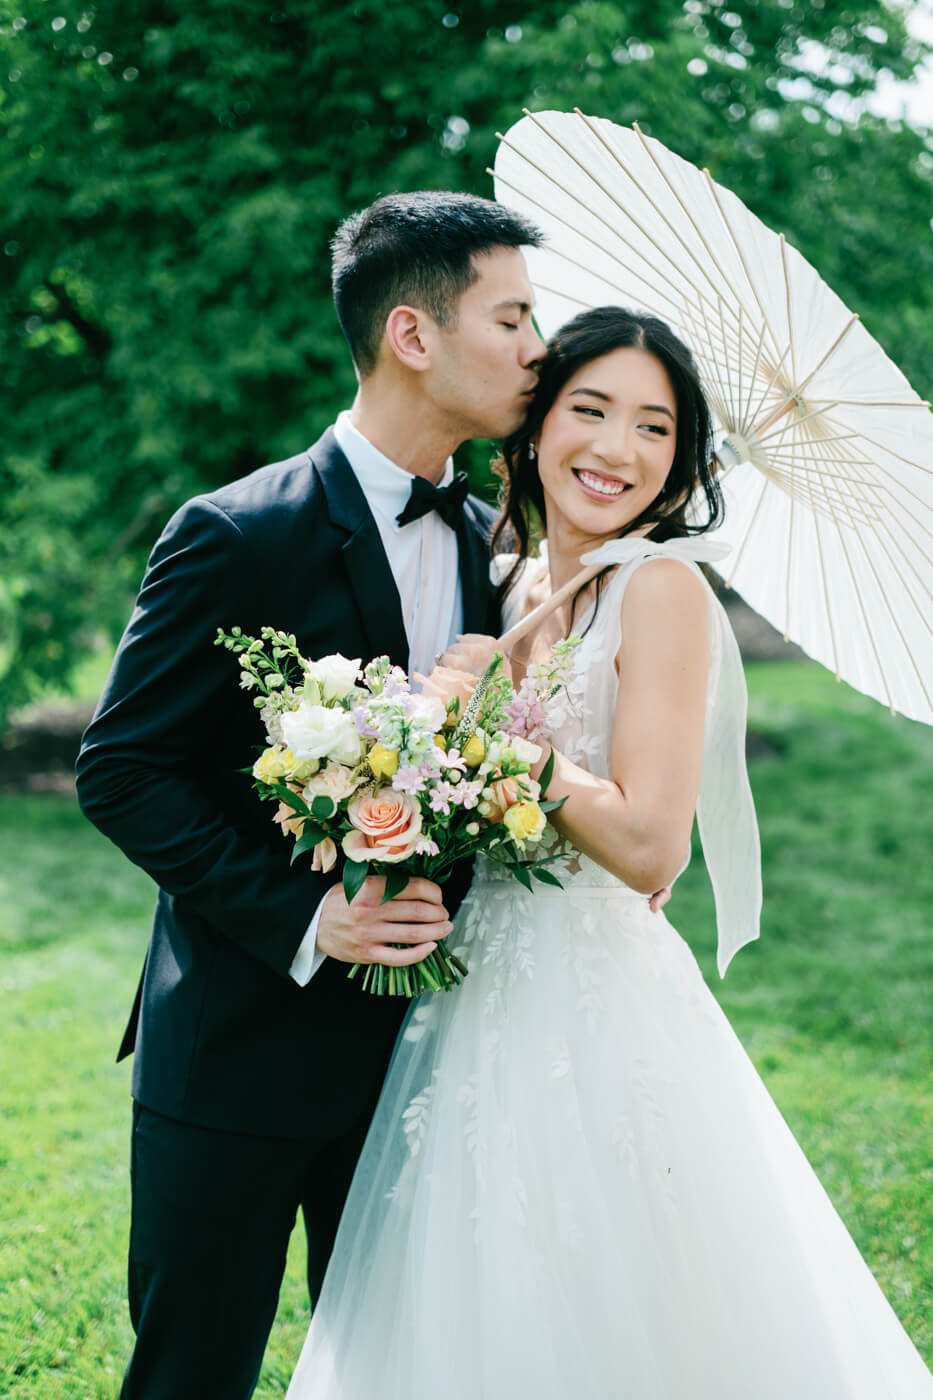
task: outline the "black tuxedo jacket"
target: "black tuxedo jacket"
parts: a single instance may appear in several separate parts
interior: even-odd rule
[[[143,1105],[173,1118],[220,1129],[305,1139],[334,1137],[355,1124],[374,1102],[407,1002],[362,993],[345,965],[328,961],[303,989],[287,973],[317,904],[335,878],[312,873],[306,860],[289,867],[290,848],[240,769],[250,766],[265,738],[251,695],[239,689],[236,659],[213,643],[217,627],[241,626],[249,634],[268,624],[294,633],[304,655],[388,656],[405,668],[409,652],[398,594],[374,519],[354,474],[330,430],[308,451],[189,502],[171,519],[152,553],[139,597],[78,759],[78,800],[90,819],[157,882],[160,891],[145,968],[120,1055],[135,1051],[133,1094]],[[471,496],[458,535],[465,631],[496,632],[498,617],[488,576],[490,509]],[[459,900],[469,879],[468,867],[444,892],[448,909]]]

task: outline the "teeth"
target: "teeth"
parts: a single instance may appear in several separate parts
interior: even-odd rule
[[[582,470],[579,474],[581,480],[589,487],[606,496],[618,496],[624,492],[627,483],[622,483],[616,486],[612,485],[597,477]]]

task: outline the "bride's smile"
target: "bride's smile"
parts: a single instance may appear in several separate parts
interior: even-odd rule
[[[676,446],[676,400],[666,369],[653,354],[638,348],[625,346],[583,366],[568,381],[542,423],[538,447],[539,472],[545,500],[549,542],[553,550],[555,533],[572,548],[599,538],[615,535],[647,508],[662,489],[673,462]]]

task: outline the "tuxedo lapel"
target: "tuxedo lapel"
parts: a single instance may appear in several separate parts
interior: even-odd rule
[[[396,582],[386,556],[379,530],[360,484],[330,428],[307,453],[321,481],[331,522],[347,536],[341,548],[347,571],[346,580],[353,597],[371,656],[388,653],[393,661],[407,670],[409,646]],[[456,533],[463,605],[463,631],[486,632],[490,629],[492,591],[489,579],[489,528],[481,509],[468,499]]]
[[[489,579],[490,553],[488,530],[480,515],[473,510],[468,502],[464,510],[462,521],[457,531],[459,562],[462,591],[464,633],[486,633],[490,627],[491,587]]]
[[[347,573],[346,580],[356,604],[363,632],[368,642],[369,653],[364,660],[387,653],[393,662],[407,670],[409,649],[397,586],[387,559],[378,527],[354,472],[337,443],[332,430],[328,429],[319,442],[309,449],[308,455],[317,471],[323,487],[332,523],[347,535],[342,551]]]

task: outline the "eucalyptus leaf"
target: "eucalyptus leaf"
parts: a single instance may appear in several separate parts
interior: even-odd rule
[[[533,891],[533,888],[530,873],[526,867],[522,865],[515,865],[512,870],[514,877],[529,891]]]
[[[311,815],[311,811],[301,795],[295,792],[285,784],[278,781],[274,781],[267,784],[278,796],[280,800],[298,814],[306,817]]]
[[[346,860],[344,866],[342,880],[347,903],[351,903],[362,887],[370,872],[369,863]]]
[[[397,866],[390,866],[385,876],[385,889],[381,904],[385,904],[404,890],[409,882],[410,876],[408,871]]]
[[[553,886],[559,889],[563,888],[562,882],[550,871],[545,868],[540,868],[533,865],[532,873],[536,879],[548,885]]]
[[[328,833],[320,828],[306,829],[295,842],[291,859],[292,864],[297,857],[313,849],[327,837]]]

